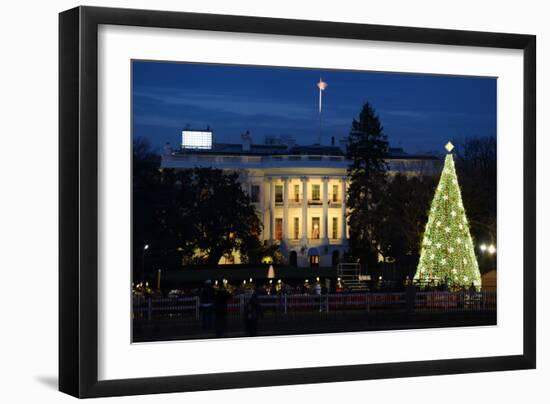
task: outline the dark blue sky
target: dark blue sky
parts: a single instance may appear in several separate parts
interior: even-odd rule
[[[347,135],[352,121],[359,113],[364,102],[369,101],[377,111],[392,146],[401,147],[410,152],[441,151],[447,140],[472,136],[496,136],[496,78],[486,78],[365,72],[356,71],[176,63],[133,61],[133,137],[146,137],[156,149],[168,141],[173,145],[180,145],[181,131],[186,125],[203,130],[208,124],[213,129],[216,142],[240,142],[240,134],[249,130],[255,143],[262,143],[265,135],[292,135],[299,144],[311,144],[316,142],[319,131],[317,82],[320,76],[329,85],[323,95],[323,144],[329,144],[331,136],[338,138]]]

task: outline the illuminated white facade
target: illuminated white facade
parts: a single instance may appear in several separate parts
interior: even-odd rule
[[[328,266],[334,265],[347,249],[349,235],[346,220],[346,189],[349,184],[346,173],[349,162],[338,147],[310,146],[306,147],[278,145],[252,145],[245,143],[241,145],[216,145],[209,151],[198,150],[173,152],[167,147],[163,153],[161,168],[186,169],[197,167],[210,167],[238,172],[243,187],[250,196],[263,223],[262,239],[268,243],[280,243],[280,249],[290,265],[302,267],[311,265]],[[407,172],[411,175],[433,169],[438,160],[430,156],[397,156],[387,160],[391,171]]]

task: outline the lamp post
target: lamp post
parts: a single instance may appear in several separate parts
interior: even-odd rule
[[[157,270],[156,289],[158,291],[160,291],[161,287],[160,288],[161,282],[161,269],[159,269]]]
[[[484,244],[481,244],[479,247],[481,252],[483,253],[487,253],[491,255],[494,255],[496,252],[496,247],[492,244],[488,245]]]
[[[496,246],[493,244],[481,244],[479,247],[481,254],[481,260],[484,267],[488,267],[488,269],[494,269],[494,265],[496,264],[495,257],[496,259]]]
[[[146,252],[149,248],[149,244],[145,244],[143,247],[142,254],[141,276],[141,282],[143,283],[145,280],[145,256]]]

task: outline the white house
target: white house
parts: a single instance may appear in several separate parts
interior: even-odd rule
[[[347,249],[349,235],[346,223],[346,189],[348,185],[347,170],[350,163],[345,157],[342,148],[334,145],[328,146],[319,145],[299,146],[290,138],[267,138],[263,144],[253,144],[249,133],[242,135],[242,144],[225,144],[210,142],[204,139],[204,131],[200,131],[199,147],[193,147],[188,140],[194,138],[187,129],[183,134],[184,143],[180,149],[175,151],[167,144],[162,156],[161,169],[187,169],[197,167],[209,167],[238,172],[243,187],[249,194],[263,223],[263,240],[268,243],[280,243],[281,251],[291,266],[333,266]],[[411,175],[427,172],[437,172],[441,160],[431,155],[419,155],[407,154],[401,149],[391,149],[388,164],[391,172],[401,172]],[[221,258],[223,263],[239,263],[239,256]],[[211,148],[205,148],[204,144],[211,144]]]

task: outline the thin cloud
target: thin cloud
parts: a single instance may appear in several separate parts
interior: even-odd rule
[[[219,112],[227,112],[247,117],[263,114],[275,117],[287,119],[299,119],[315,113],[315,108],[313,104],[308,108],[296,103],[290,103],[286,101],[268,100],[264,98],[256,98],[252,96],[245,96],[241,95],[199,92],[195,91],[168,91],[164,90],[160,91],[158,89],[154,91],[148,91],[138,90],[134,91],[134,96],[154,101],[169,106],[173,106],[193,108],[199,108]]]
[[[424,120],[429,118],[429,114],[425,112],[416,111],[412,110],[382,110],[379,112],[383,115],[386,115],[411,119],[420,120]]]

